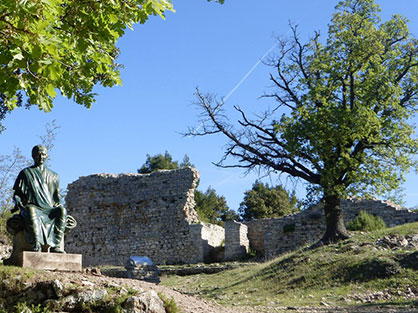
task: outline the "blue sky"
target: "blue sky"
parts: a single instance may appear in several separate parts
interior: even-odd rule
[[[199,86],[202,91],[215,93],[222,97],[228,95],[261,58],[275,43],[275,36],[289,36],[289,21],[299,25],[301,40],[307,40],[314,30],[320,30],[324,37],[337,1],[309,0],[286,1],[282,0],[227,0],[223,6],[204,0],[173,0],[176,13],[168,13],[165,21],[153,16],[145,25],[136,25],[133,31],[128,30],[118,43],[122,53],[118,61],[126,66],[122,71],[123,86],[108,88],[97,87],[95,91],[99,94],[92,109],[87,109],[62,98],[57,98],[52,112],[46,114],[35,108],[14,110],[5,120],[6,131],[0,137],[0,154],[9,154],[16,145],[29,157],[32,146],[39,143],[39,136],[44,133],[45,124],[54,120],[60,127],[54,149],[51,153],[52,163],[51,168],[60,174],[62,189],[79,177],[97,173],[118,173],[135,172],[146,161],[146,154],[152,155],[168,151],[175,160],[181,160],[186,153],[201,174],[200,189],[205,190],[210,185],[221,195],[225,196],[231,209],[237,209],[242,200],[244,191],[250,189],[257,176],[255,172],[246,176],[239,169],[220,169],[211,164],[221,158],[226,140],[220,136],[197,138],[182,137],[181,133],[198,124],[198,112],[193,104],[195,87]],[[270,87],[268,76],[272,69],[260,63],[226,101],[227,110],[238,104],[254,112],[269,105],[271,100],[258,98]],[[385,21],[393,14],[400,13],[410,19],[409,29],[418,37],[418,0],[383,0],[378,2],[382,8],[381,15]],[[414,172],[407,176],[405,187],[407,207],[418,205],[417,179]],[[273,176],[270,183],[280,182],[292,190],[293,184],[284,177],[279,181]],[[304,186],[300,183],[297,187],[297,196],[304,197]]]

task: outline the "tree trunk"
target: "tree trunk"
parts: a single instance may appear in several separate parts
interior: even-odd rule
[[[338,196],[331,195],[333,196],[324,196],[324,208],[326,220],[326,232],[320,242],[323,244],[335,243],[341,240],[349,238],[349,236],[345,227],[340,204],[340,200]]]

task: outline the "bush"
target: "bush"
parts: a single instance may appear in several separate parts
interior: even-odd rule
[[[351,220],[347,223],[346,228],[351,231],[372,231],[386,228],[386,225],[382,218],[380,217],[369,214],[365,211],[361,210],[358,216]]]
[[[180,313],[180,309],[177,305],[174,299],[174,298],[169,299],[161,293],[158,293],[159,296],[162,301],[164,302],[165,308],[166,313]]]

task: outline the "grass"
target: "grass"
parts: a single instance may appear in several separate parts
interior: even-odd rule
[[[216,274],[208,275],[203,274],[185,277],[171,276],[162,278],[161,284],[189,294],[199,295],[205,298],[214,299],[218,302],[225,305],[260,306],[272,305],[285,306],[317,306],[324,302],[332,306],[344,306],[357,304],[354,295],[368,294],[380,291],[385,291],[393,296],[386,302],[399,305],[408,305],[415,304],[409,299],[405,299],[397,295],[416,285],[418,278],[418,273],[416,269],[401,267],[400,260],[411,252],[400,250],[389,250],[377,249],[374,244],[376,240],[388,235],[403,235],[418,234],[418,223],[412,223],[392,228],[380,230],[374,232],[354,234],[350,239],[340,243],[321,247],[314,250],[303,249],[280,257],[266,263],[248,266]],[[377,300],[382,304],[386,301]]]
[[[177,304],[173,298],[167,298],[164,294],[160,293],[158,293],[158,295],[163,302],[164,304],[166,313],[181,313],[180,310],[180,309],[177,305]]]

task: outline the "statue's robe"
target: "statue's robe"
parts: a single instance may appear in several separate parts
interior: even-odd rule
[[[23,207],[20,212],[24,220],[25,240],[32,245],[38,242],[42,245],[47,245],[51,247],[59,247],[65,229],[66,211],[64,207],[60,204],[59,183],[59,178],[57,174],[44,166],[33,166],[24,169],[20,172],[13,187],[15,196],[18,196],[21,200]]]

